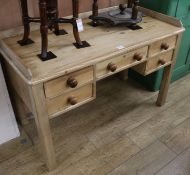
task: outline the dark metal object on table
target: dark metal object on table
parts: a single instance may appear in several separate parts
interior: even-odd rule
[[[95,26],[102,23],[106,23],[112,26],[120,25],[131,26],[135,25],[143,20],[142,19],[143,14],[138,10],[139,0],[128,0],[128,4],[127,5],[123,4],[120,4],[118,9],[116,9],[101,13],[98,12],[98,0],[94,0],[93,5],[93,12],[91,16],[89,17],[92,21],[92,25]]]
[[[36,22],[41,24],[40,28],[41,36],[41,54],[37,55],[42,59],[40,60],[45,61],[51,59],[56,58],[56,55],[49,51],[48,53],[48,29],[53,30],[56,35],[63,35],[68,33],[64,30],[60,30],[59,27],[59,23],[68,23],[72,24],[73,28],[73,32],[76,43],[72,43],[78,48],[82,48],[90,46],[86,41],[81,41],[77,25],[77,22],[79,10],[79,0],[72,0],[73,12],[73,18],[69,19],[63,18],[59,18],[58,15],[58,4],[57,0],[39,0],[39,5],[40,17],[30,17],[28,11],[28,4],[27,0],[20,0],[22,12],[22,16],[24,28],[24,34],[22,40],[18,41],[18,43],[22,46],[34,43],[29,37],[30,33],[30,23],[32,22]]]

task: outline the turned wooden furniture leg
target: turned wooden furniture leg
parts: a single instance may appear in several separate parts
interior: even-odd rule
[[[47,1],[48,9],[54,10],[53,11],[56,13],[52,14],[55,19],[58,19],[59,15],[58,8],[58,0],[47,0],[46,3]],[[53,27],[54,27],[54,31],[56,35],[59,35],[59,24],[57,23],[55,23]]]
[[[132,8],[133,4],[133,0],[128,0],[128,4],[127,8]]]
[[[138,16],[138,10],[139,0],[135,0],[134,4],[132,8],[132,19],[136,20]]]
[[[30,24],[28,10],[28,5],[27,0],[20,0],[21,7],[22,13],[22,17],[24,28],[24,34],[22,40],[18,41],[19,44],[23,46],[24,45],[30,44],[34,42],[30,39],[29,40],[30,28]]]
[[[58,0],[49,0],[50,2],[51,8],[52,6],[55,10],[54,18],[57,19],[59,19],[59,13],[58,4]],[[63,29],[60,30],[59,24],[57,21],[54,25],[54,33],[57,35],[64,35],[69,33],[65,30]]]
[[[47,13],[46,14],[47,9],[47,5],[45,0],[39,0],[40,17],[41,21],[40,31],[41,31],[42,44],[41,47],[42,47],[41,52],[41,57],[42,59],[46,59],[47,58],[47,54],[48,40],[48,36],[47,36],[48,34]]]
[[[49,120],[46,108],[44,92],[43,88],[43,84],[40,84],[33,86],[32,89],[34,105],[35,115],[35,120],[37,127],[40,141],[42,150],[44,155],[44,158],[46,162],[47,166],[49,170],[50,171],[56,168],[56,161],[55,152],[53,144],[52,135],[51,133]]]
[[[79,9],[79,0],[72,0],[73,12],[73,32],[76,42],[79,46],[82,46],[83,44],[80,38],[78,30],[76,21],[78,17]]]
[[[81,41],[79,34],[77,23],[78,16],[79,10],[79,0],[72,0],[73,12],[72,24],[73,26],[73,34],[76,41],[76,43],[73,43],[75,47],[79,49],[82,48],[89,47],[90,45],[89,43],[85,41]]]
[[[178,35],[176,46],[175,52],[174,52],[172,64],[165,67],[164,70],[163,76],[160,89],[156,104],[159,106],[160,106],[164,105],[166,100],[169,87],[171,79],[172,73],[173,73],[173,69],[175,65],[178,52],[182,36],[182,34]]]
[[[94,16],[98,16],[98,0],[94,0],[93,4],[93,8],[92,15]]]
[[[58,3],[57,0],[53,0],[55,4],[56,13],[55,16],[57,20],[59,17]],[[58,23],[55,23],[54,27],[55,31],[54,30],[55,34],[59,35],[60,34],[59,25]]]
[[[98,0],[94,0],[93,3],[92,10],[93,8],[92,12],[92,16],[95,16],[93,17],[98,16],[98,8],[99,10],[98,4]],[[97,22],[93,20],[92,23],[93,26],[97,26],[98,25]]]

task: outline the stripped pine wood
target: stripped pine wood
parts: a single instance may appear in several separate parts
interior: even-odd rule
[[[76,80],[77,82],[77,86],[75,87],[79,87],[93,81],[93,68],[91,67],[87,67],[89,68],[83,69],[81,70],[73,73],[68,76],[66,76],[54,79],[45,83],[44,85],[44,89],[45,91],[46,97],[51,98],[57,96],[66,92],[67,92],[73,88],[69,86],[67,82],[69,78],[72,78]]]
[[[24,151],[7,154],[8,159],[5,158],[0,164],[0,171],[2,174],[11,175],[30,174],[37,175],[41,174],[48,175],[86,175],[89,171],[89,173],[109,175],[125,175],[128,173],[139,173],[139,175],[153,175],[154,173],[160,175],[176,175],[180,174],[187,175],[189,174],[189,151],[188,149],[176,157],[176,153],[157,139],[151,144],[150,144],[141,150],[135,148],[131,153],[131,147],[132,145],[137,145],[126,137],[118,137],[104,144],[100,145],[99,140],[91,142],[86,136],[90,133],[101,131],[103,126],[107,126],[114,121],[119,123],[118,119],[123,117],[125,112],[127,117],[129,114],[118,107],[115,111],[115,105],[109,100],[111,95],[114,99],[115,90],[120,90],[121,94],[125,95],[127,100],[127,96],[136,95],[137,90],[142,87],[130,80],[128,84],[114,77],[98,82],[98,90],[99,94],[98,98],[103,100],[96,100],[88,104],[68,113],[64,116],[53,119],[50,123],[53,129],[53,139],[55,143],[55,148],[58,161],[58,165],[57,169],[51,172],[47,172],[47,169],[44,165],[43,161],[37,152],[37,146],[31,146],[26,149],[22,146],[23,150]],[[151,93],[144,90],[138,91],[141,96],[139,103],[151,106],[151,111],[144,107],[139,109],[140,106],[133,103],[133,111],[131,114],[139,126],[139,120],[147,119],[147,113],[151,113],[151,118],[160,118],[156,115],[162,112],[167,120],[167,121],[171,121],[173,127],[167,131],[168,135],[171,135],[175,128],[183,129],[183,125],[188,119],[186,114],[189,114],[189,98],[190,76],[187,76],[177,82],[173,83],[169,92],[169,99],[163,109],[153,106],[151,98],[156,98],[156,93]],[[180,138],[181,145],[185,143],[186,147],[180,151],[182,151],[188,147],[189,139],[181,140]],[[123,90],[124,88],[131,86],[130,94]],[[34,122],[31,130],[33,134],[36,132]],[[179,115],[173,118],[171,111]],[[120,131],[125,133],[125,128],[123,127]],[[120,119],[120,123],[128,124]],[[129,102],[125,107],[131,107]],[[97,104],[97,109],[91,108]],[[34,137],[39,141],[36,133]],[[149,120],[144,120],[143,123],[147,123]],[[134,128],[128,128],[128,132]],[[4,149],[0,149],[0,153],[4,151]],[[133,156],[127,156],[134,152]],[[106,102],[107,106],[101,105]],[[176,103],[178,107],[173,108]],[[107,91],[109,86],[109,94]],[[180,102],[180,107],[177,103]],[[89,115],[90,112],[94,115]],[[123,153],[126,155],[119,155]],[[113,166],[113,164],[118,166]]]
[[[35,41],[35,45],[28,45],[27,49],[19,46],[16,42],[21,36],[12,37],[4,40],[5,44],[1,42],[1,47],[5,48],[7,44],[10,48],[9,52],[14,52],[18,57],[17,59],[21,62],[24,67],[28,69],[32,74],[32,79],[31,81],[35,83],[53,78],[52,75],[64,74],[64,72],[70,72],[76,70],[78,65],[85,66],[96,63],[102,60],[108,59],[111,56],[117,56],[129,51],[131,49],[136,45],[136,47],[142,47],[147,45],[148,43],[159,40],[163,38],[168,37],[183,31],[183,29],[149,17],[145,17],[144,22],[139,25],[144,28],[142,30],[134,31],[126,30],[126,28],[119,28],[117,31],[117,28],[113,30],[109,28],[99,28],[87,27],[85,33],[81,33],[81,38],[88,41],[91,45],[91,47],[83,49],[76,50],[73,46],[73,38],[72,34],[61,36],[58,38],[52,33],[49,34],[49,40],[51,41],[49,44],[49,50],[53,51],[58,57],[57,59],[51,60],[47,62],[41,62],[36,55],[40,52],[40,47],[39,32],[37,31],[31,33],[31,37]],[[126,48],[119,51],[116,47],[122,45]],[[151,31],[148,36],[143,33],[147,31]],[[153,21],[154,25],[151,25]],[[61,49],[59,48],[61,43]],[[117,41],[114,39],[117,38]]]
[[[2,54],[2,58],[15,72],[15,76],[9,75],[10,85],[18,87],[14,89],[16,92],[25,103],[30,102],[30,105],[26,104],[33,114],[37,128],[40,140],[40,144],[48,169],[52,170],[56,168],[56,157],[50,125],[50,119],[51,119],[80,106],[96,98],[96,82],[99,80],[145,61],[149,69],[149,73],[162,67],[155,62],[160,61],[151,57],[147,58],[147,54],[151,45],[158,42],[155,46],[161,44],[160,49],[169,49],[167,43],[163,43],[166,39],[169,43],[171,37],[172,45],[174,52],[170,49],[164,52],[160,51],[165,56],[161,63],[165,69],[163,77],[162,84],[157,101],[157,105],[161,106],[165,103],[172,71],[174,66],[176,57],[180,42],[180,39],[184,29],[180,21],[145,9],[141,9],[146,15],[151,14],[143,18],[143,22],[139,24],[142,28],[141,30],[130,30],[123,27],[108,28],[103,26],[96,28],[87,25],[88,20],[85,21],[86,31],[82,33],[81,37],[90,43],[91,47],[80,49],[73,48],[73,37],[71,33],[71,27],[65,25],[69,32],[68,35],[58,37],[49,31],[49,48],[53,53],[57,55],[56,59],[42,62],[37,56],[40,51],[40,47],[41,43],[39,30],[32,32],[31,36],[35,43],[22,48],[17,42],[21,36],[14,36],[3,39],[0,43],[0,47]],[[119,148],[117,141],[124,137],[124,147],[120,148],[125,152],[125,146],[130,147],[131,153],[127,151],[123,154],[114,150],[115,157],[110,156],[109,150],[112,148],[107,147],[108,152],[102,157],[100,151],[95,151],[87,157],[93,155],[101,159],[105,164],[105,168],[100,168],[98,172],[102,175],[112,170],[112,168],[107,161],[110,159],[116,163],[111,166],[116,166],[140,149],[126,136],[127,129],[123,131],[118,130],[114,130],[113,134],[106,132],[104,134],[108,133],[111,137],[106,137],[102,143],[106,144],[96,144],[92,135],[87,134],[87,139],[94,144],[96,148],[107,145],[108,141],[114,148],[115,144],[112,145],[111,142],[116,143],[116,148]],[[73,77],[75,71],[78,73],[77,78],[83,81],[81,77],[83,73],[89,66],[91,69],[91,77],[85,76],[85,81],[78,84],[77,80]],[[79,165],[79,172],[84,174],[84,170],[86,166],[94,164],[100,166],[98,161],[90,161],[84,158],[84,167]],[[121,120],[125,121],[131,129],[141,123],[137,124],[135,120],[124,116]],[[119,101],[126,105],[126,99],[120,100],[121,96],[117,99],[108,99],[115,104]],[[125,128],[125,122],[116,121],[116,128]],[[135,101],[135,105],[141,104],[137,94],[131,98]],[[95,167],[87,172],[96,174]],[[147,120],[152,115],[149,115],[141,120]],[[114,129],[111,125],[107,131]],[[65,85],[73,88],[68,90]],[[117,95],[122,93],[118,91],[115,91]],[[122,46],[123,49],[118,49],[118,46]],[[15,79],[20,79],[19,84]],[[175,45],[175,38],[178,39]],[[157,59],[161,59],[160,54]],[[167,60],[167,64],[162,63]],[[100,141],[104,138],[100,136]],[[145,35],[146,31],[150,34]],[[133,110],[133,106],[130,110]]]
[[[76,91],[73,91],[65,95],[61,95],[57,97],[51,99],[47,99],[48,113],[50,115],[54,113],[65,109],[66,108],[70,108],[75,105],[73,105],[68,103],[68,99],[73,96],[77,98],[77,103],[79,103],[85,100],[87,100],[93,97],[93,86],[92,84],[88,84],[81,88]]]
[[[43,84],[38,84],[40,85],[33,86],[31,90],[34,96],[33,97],[33,102],[36,110],[34,114],[37,128],[38,129],[38,133],[40,138],[41,146],[40,150],[41,150],[47,164],[47,166],[49,170],[53,170],[56,166],[56,164],[55,151],[53,146],[52,135],[50,129],[49,119],[47,113],[48,113],[45,106],[45,99],[43,89]]]
[[[116,72],[112,72],[111,71],[107,69],[107,67],[109,63],[113,63],[117,65],[117,70],[115,71],[118,72],[129,67],[130,66],[138,64],[141,62],[145,61],[147,57],[147,53],[148,47],[144,47],[142,48],[141,48],[123,55],[123,54],[117,57],[112,57],[114,58],[98,63],[96,66],[96,75],[98,79],[109,76],[110,75]],[[142,56],[141,60],[138,61],[134,59],[134,55],[136,54],[140,54],[138,55]]]
[[[152,57],[146,62],[138,65],[133,68],[136,72],[138,72],[143,75],[147,75],[166,66],[171,64],[173,57],[173,53],[173,49],[166,52],[160,54],[156,56]]]
[[[177,38],[175,37],[177,36],[174,36],[164,39],[164,41],[160,41],[156,42],[150,46],[149,51],[149,56],[151,57],[156,55],[164,51],[164,50],[173,49],[175,47]],[[162,49],[161,48],[162,44],[167,44],[168,48]]]
[[[10,85],[13,90],[17,92],[22,100],[25,104],[30,110],[31,111],[32,111],[31,102],[29,92],[29,88],[26,82],[23,81],[23,80],[16,72],[9,63],[4,62],[4,66],[6,70],[6,75],[9,80]]]
[[[173,54],[173,60],[171,64],[171,65],[166,66],[164,69],[161,85],[157,100],[156,104],[159,106],[161,106],[165,103],[167,96],[168,91],[170,82],[171,80],[172,75],[174,66],[175,66],[176,61],[178,52],[176,49]],[[181,34],[179,35],[178,35],[176,43],[176,47],[179,48],[180,46],[181,41],[182,37],[182,34]]]

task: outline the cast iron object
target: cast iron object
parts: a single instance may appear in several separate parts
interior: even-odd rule
[[[136,24],[141,22],[142,20],[143,15],[142,13],[138,11],[138,8],[139,0],[130,0],[128,3],[128,5],[122,4],[119,5],[118,9],[112,10],[106,12],[100,13],[98,13],[98,4],[97,0],[94,0],[93,7],[93,14],[89,17],[92,21],[92,24],[95,26],[99,24],[104,24],[106,23],[112,26],[123,25],[127,26],[136,25]]]

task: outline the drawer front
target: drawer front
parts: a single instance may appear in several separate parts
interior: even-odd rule
[[[128,67],[130,67],[146,60],[147,56],[147,52],[148,48],[147,46],[142,48],[141,48],[131,52],[121,55],[105,61],[101,62],[96,65],[96,77],[99,79],[110,75],[120,71]]]
[[[72,90],[85,84],[89,82],[93,81],[93,67],[88,67],[70,74],[66,75],[44,83],[44,88],[46,97],[51,98],[52,98],[70,90]]]
[[[94,93],[94,88],[93,84],[89,84],[82,87],[67,93],[54,98],[48,99],[47,97],[46,101],[48,113],[50,116],[58,112],[62,113],[79,106],[89,100],[94,98],[93,91]]]
[[[149,57],[153,56],[168,50],[175,48],[177,39],[177,36],[172,36],[156,42],[150,45],[149,52]]]
[[[174,50],[171,50],[167,52],[151,58],[152,59],[149,59],[146,65],[145,75],[146,73],[146,75],[151,73],[171,63],[172,61]]]

